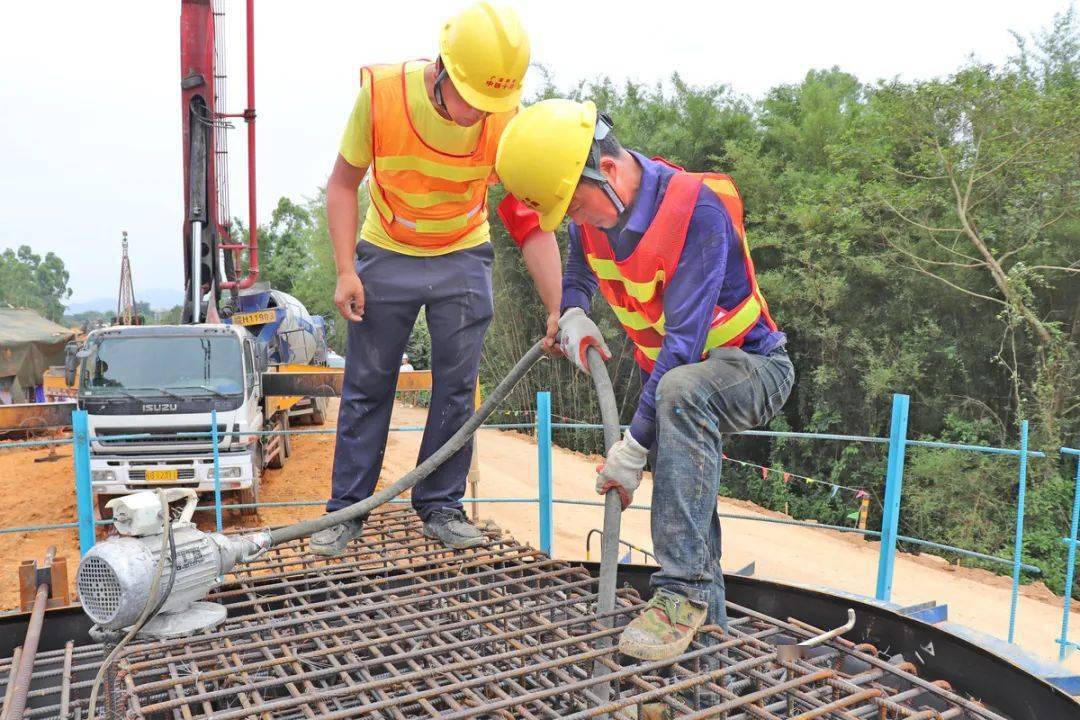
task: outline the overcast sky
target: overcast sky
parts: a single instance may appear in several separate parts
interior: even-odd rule
[[[116,295],[118,284],[121,229],[130,233],[135,288],[180,288],[182,192],[180,129],[178,0],[115,0],[105,3],[64,0],[49,2],[6,2],[0,28],[0,249],[29,243],[37,252],[58,252],[70,270],[74,302]],[[756,97],[777,83],[798,82],[809,69],[838,66],[867,81],[896,76],[909,79],[948,75],[970,56],[999,63],[1016,48],[1010,30],[1026,36],[1048,26],[1054,14],[1067,8],[1067,0],[890,2],[876,0],[796,2],[596,2],[545,0],[515,3],[532,38],[533,61],[548,67],[561,87],[600,74],[653,82],[677,72],[692,84],[727,83],[737,92]],[[441,22],[464,2],[396,2],[259,0],[256,4],[256,51],[259,219],[265,222],[279,197],[311,195],[325,180],[358,85],[357,70],[363,64],[434,55]],[[244,109],[244,2],[229,0],[229,104],[232,112]],[[232,209],[246,220],[246,138],[241,121],[230,136]]]

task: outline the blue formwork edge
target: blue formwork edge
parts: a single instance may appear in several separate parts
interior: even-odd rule
[[[1059,661],[1064,661],[1071,649],[1080,649],[1080,644],[1068,640],[1073,584],[1074,584],[1078,538],[1080,531],[1080,450],[1066,447],[1061,447],[1060,452],[1062,456],[1069,455],[1075,457],[1076,469],[1074,484],[1074,494],[1070,528],[1070,536],[1061,540],[1068,545],[1068,555],[1066,567],[1066,579],[1064,587],[1064,596],[1061,635],[1056,641],[1059,645]]]

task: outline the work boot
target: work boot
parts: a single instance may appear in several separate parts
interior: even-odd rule
[[[340,555],[345,549],[350,541],[360,536],[363,525],[363,518],[346,521],[313,534],[309,541],[309,551],[313,554],[330,557]]]
[[[483,544],[487,539],[468,519],[463,511],[450,508],[433,510],[423,525],[423,533],[425,537],[436,539],[452,549],[464,549]]]
[[[654,594],[641,613],[622,632],[619,642],[619,652],[638,659],[652,661],[668,660],[682,654],[689,645],[699,627],[704,623],[707,613],[707,606],[671,591],[659,589]]]

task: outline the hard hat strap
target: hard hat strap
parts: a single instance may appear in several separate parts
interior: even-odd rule
[[[442,82],[448,78],[448,73],[440,56],[436,62],[437,75],[434,81],[433,95],[438,108],[449,117],[450,114],[445,102],[442,90]]]
[[[582,172],[582,178],[599,185],[615,208],[620,216],[627,208],[600,168],[601,150],[599,143],[613,130],[613,120],[605,113],[598,113],[595,125],[594,134],[584,168]]]

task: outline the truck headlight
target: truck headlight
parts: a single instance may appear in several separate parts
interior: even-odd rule
[[[238,466],[228,467],[220,468],[219,475],[220,479],[225,479],[240,478],[242,473],[242,468]]]
[[[93,470],[91,473],[92,482],[102,483],[113,482],[116,480],[116,473],[112,470]]]

